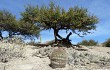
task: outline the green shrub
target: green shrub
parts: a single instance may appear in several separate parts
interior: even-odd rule
[[[89,40],[84,40],[78,43],[78,45],[82,45],[89,46],[95,46],[99,43],[96,41],[91,39]]]
[[[103,46],[108,47],[110,47],[110,38],[106,40],[103,44]]]

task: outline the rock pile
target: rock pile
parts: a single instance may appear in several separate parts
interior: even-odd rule
[[[105,70],[110,70],[110,56],[109,51],[105,51],[107,52],[106,54],[102,52],[102,53],[98,51],[96,51],[92,49],[86,48],[84,50],[84,47],[77,48],[75,49],[71,47],[72,48],[65,48],[67,53],[67,63],[65,68],[56,69],[52,69],[49,65],[51,62],[50,56],[54,49],[56,49],[59,47],[55,47],[47,46],[39,48],[35,48],[35,46],[26,45],[24,50],[21,47],[21,45],[15,44],[6,43],[0,42],[0,60],[3,60],[1,59],[8,55],[9,59],[8,60],[12,59],[12,60],[7,62],[7,63],[0,62],[0,70],[96,70],[100,69]],[[22,58],[20,55],[25,56],[25,58]],[[7,49],[7,51],[5,52],[2,50]],[[13,58],[17,58],[18,59],[13,59]],[[19,57],[21,57],[21,58],[19,58]],[[6,54],[3,54],[4,53]]]
[[[109,67],[110,63],[110,55],[108,56],[102,56],[97,54],[97,52],[95,52],[93,53],[90,49],[87,51],[76,50],[72,48],[66,48],[66,49],[68,56],[68,62],[67,60],[68,64],[68,65],[72,66],[70,65],[74,66],[72,65],[79,66],[85,66],[93,64],[95,65],[95,64],[100,66],[101,67],[103,66],[101,65],[108,67]],[[52,48],[54,47],[49,46],[49,47],[40,48],[39,51],[38,50],[36,54],[35,52],[35,56],[42,58],[49,57],[52,51],[56,48],[58,47]]]
[[[16,58],[23,57],[24,47],[21,45],[13,44],[0,42],[0,62],[6,63],[7,62],[11,59]]]

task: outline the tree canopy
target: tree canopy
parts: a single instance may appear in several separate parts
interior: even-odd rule
[[[3,38],[2,35],[1,31],[8,31],[9,33],[9,37],[12,37],[12,35],[19,35],[28,36],[33,37],[31,36],[38,37],[39,35],[40,29],[35,25],[25,22],[21,20],[17,20],[15,16],[11,13],[10,12],[5,10],[1,10],[0,13],[0,37]]]
[[[28,8],[26,8],[26,12],[25,11],[24,14],[28,15],[24,17],[26,18],[23,18],[24,20],[29,22],[30,20],[31,22],[34,21],[36,23],[40,23],[40,26],[42,26],[42,28],[46,30],[51,29],[55,30],[54,31],[55,42],[57,42],[58,38],[62,40],[69,41],[70,41],[69,38],[69,37],[72,33],[76,34],[80,36],[83,36],[87,34],[88,33],[90,33],[90,30],[94,30],[96,29],[96,25],[98,22],[98,20],[96,16],[89,14],[88,10],[84,8],[80,8],[76,6],[73,8],[69,8],[69,10],[65,10],[64,8],[60,8],[62,7],[55,5],[52,1],[49,5],[49,6],[36,7],[28,6]],[[68,37],[64,38],[57,33],[61,30],[65,30],[66,31],[70,30],[71,32],[66,36]],[[29,13],[27,13],[28,12],[29,10]]]
[[[25,9],[25,11],[21,12],[21,16],[20,20],[17,21],[13,15],[8,12],[3,11],[5,12],[0,11],[0,24],[3,24],[9,27],[5,27],[1,28],[15,33],[18,32],[18,34],[25,35],[34,36],[38,36],[40,32],[40,30],[46,30],[53,29],[54,33],[55,41],[57,43],[59,41],[63,43],[71,44],[71,43],[69,39],[70,35],[72,35],[72,33],[76,34],[81,37],[91,32],[90,31],[90,30],[94,30],[96,29],[96,25],[98,22],[98,18],[95,16],[90,14],[87,9],[78,7],[77,6],[69,8],[68,10],[59,6],[60,5],[56,5],[52,2],[50,2],[49,6],[44,6],[44,5],[40,7],[38,6],[34,6],[28,5]],[[63,38],[59,33],[60,30],[65,30],[66,32],[71,31],[67,36],[66,38]]]
[[[16,19],[14,15],[13,15],[9,12],[5,10],[1,10],[0,13],[0,35],[1,33],[1,31],[9,31],[9,34],[16,31],[17,25],[14,23],[16,23]],[[1,36],[1,37],[2,37],[3,36]]]
[[[46,29],[61,30],[72,30],[73,33],[78,34],[78,32],[82,32],[83,34],[84,35],[88,33],[88,31],[96,28],[96,25],[95,25],[98,21],[97,22],[97,17],[92,15],[89,15],[88,11],[87,10],[87,9],[75,7],[73,8],[68,8],[70,9],[66,11],[65,9],[58,6],[55,6],[52,2],[49,7],[42,7],[41,6],[40,11],[41,14],[40,19],[41,17],[40,22],[46,25],[45,26],[44,28]]]
[[[39,14],[38,9],[38,7],[33,7],[29,5],[25,8],[25,11],[23,12],[21,12],[21,16],[20,21],[21,24],[20,29],[19,31],[23,31],[21,32],[24,36],[24,34],[32,36],[38,37],[40,32],[40,26],[39,28],[37,18]]]

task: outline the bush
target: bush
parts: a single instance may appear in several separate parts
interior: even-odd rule
[[[95,46],[99,43],[94,40],[90,39],[91,40],[83,40],[83,41],[78,43],[78,45],[82,45],[89,46]]]
[[[108,47],[110,47],[110,38],[106,40],[103,44],[103,46]]]
[[[10,61],[8,60],[15,58],[13,59],[23,57],[25,56],[23,56],[24,52],[24,47],[21,45],[13,44],[0,42],[0,62],[5,62],[3,63]]]
[[[25,43],[22,37],[18,36],[14,36],[11,38],[8,37],[3,39],[2,42],[7,43],[9,43],[14,44],[12,43],[19,44],[25,44]]]

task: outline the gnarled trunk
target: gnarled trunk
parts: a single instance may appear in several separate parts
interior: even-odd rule
[[[66,38],[61,38],[63,39],[59,40],[59,44],[61,44],[64,48],[64,46],[67,47],[71,47],[72,45],[70,38],[69,40],[70,35],[72,35],[71,31],[67,36]]]
[[[3,39],[1,30],[0,33],[0,38]]]
[[[57,32],[54,28],[54,33],[55,43],[57,43]]]
[[[60,31],[56,29],[54,29],[53,28],[54,32],[55,43],[62,44],[63,44],[68,47],[72,46],[72,45],[69,39],[70,35],[72,35],[71,31],[67,36],[66,38],[61,37],[58,33]],[[60,39],[57,39],[58,38]]]
[[[9,38],[12,38],[13,33],[11,32],[13,31],[9,31]]]

